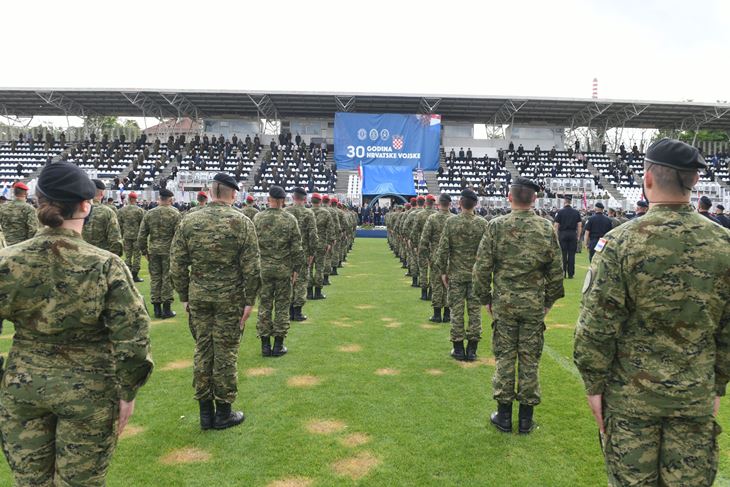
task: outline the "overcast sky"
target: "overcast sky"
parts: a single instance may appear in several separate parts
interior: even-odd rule
[[[427,1],[371,0],[363,2],[284,1],[206,2],[125,1],[121,2],[46,1],[2,3],[4,60],[0,73],[0,87],[123,88],[271,90],[580,97],[590,98],[592,78],[598,77],[600,98],[707,101],[730,100],[730,0],[620,0]]]

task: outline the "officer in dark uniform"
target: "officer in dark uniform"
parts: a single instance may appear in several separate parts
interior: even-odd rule
[[[563,265],[565,276],[572,279],[575,273],[575,256],[577,249],[578,237],[581,233],[582,229],[582,224],[580,212],[571,206],[572,198],[570,195],[566,195],[564,201],[564,208],[558,211],[554,219],[554,227],[558,234],[560,246],[562,251]]]
[[[717,203],[715,217],[720,224],[726,228],[730,228],[730,218],[724,214],[725,209],[723,205]]]
[[[604,214],[604,204],[598,201],[595,205],[595,214],[588,219],[585,226],[585,236],[584,238],[586,247],[589,251],[589,259],[591,262],[595,252],[594,249],[600,238],[601,238],[613,228],[613,223],[611,219]]]
[[[717,218],[713,215],[709,213],[710,208],[712,207],[712,203],[711,199],[707,196],[702,196],[698,202],[698,213],[713,222],[720,224]]]
[[[636,213],[634,217],[635,218],[637,218],[643,216],[647,212],[649,207],[649,203],[647,201],[643,200],[639,200],[636,204]]]

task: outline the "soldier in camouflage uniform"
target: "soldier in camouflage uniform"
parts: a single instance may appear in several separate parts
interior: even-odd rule
[[[449,195],[444,193],[439,196],[439,210],[434,214],[430,215],[427,219],[422,232],[419,244],[419,255],[427,259],[430,278],[431,299],[434,313],[430,321],[438,323],[442,322],[446,323],[450,323],[450,309],[447,302],[446,289],[441,278],[441,273],[436,264],[436,252],[446,220],[454,215],[450,212],[451,198]]]
[[[171,252],[171,277],[175,288],[190,314],[190,324],[196,343],[194,359],[194,376],[195,398],[199,401],[201,429],[224,429],[241,423],[244,419],[243,412],[232,412],[231,407],[237,396],[237,360],[240,341],[260,285],[260,267],[258,242],[253,223],[240,212],[231,206],[235,199],[238,187],[234,178],[226,173],[220,173],[215,176],[210,190],[213,201],[201,210],[185,217],[174,237]]]
[[[83,241],[81,233],[84,218],[90,210],[95,187],[83,170],[70,163],[54,163],[45,166],[38,179],[37,192],[40,201],[39,218],[46,227],[32,239],[0,251],[0,319],[9,319],[15,323],[15,333],[0,391],[0,428],[5,456],[18,486],[103,486],[117,439],[131,416],[137,392],[151,374],[153,364],[149,356],[149,319],[141,296],[135,288],[128,270],[120,258]]]
[[[415,205],[403,222],[402,229],[403,239],[405,243],[405,250],[408,269],[408,273],[412,279],[411,287],[419,287],[419,268],[416,253],[416,248],[419,243],[412,240],[412,229],[420,213],[424,210],[425,200],[424,196],[415,197]]]
[[[259,211],[254,206],[254,198],[251,194],[246,197],[246,205],[242,209],[243,214],[253,221],[254,217]]]
[[[132,274],[134,282],[143,282],[143,279],[139,278],[141,255],[140,251],[137,245],[137,239],[140,225],[145,213],[143,209],[137,206],[137,194],[133,192],[128,195],[128,204],[123,207],[118,213],[118,220],[124,244],[124,252],[126,263]]]
[[[330,198],[325,194],[323,200],[335,224],[336,236],[333,247],[330,253],[329,265],[329,274],[325,274],[325,282],[329,282],[328,275],[338,275],[337,269],[339,266],[339,256],[341,252],[342,240],[345,230],[339,217],[339,213],[336,208],[337,202],[337,198],[334,197]]]
[[[313,271],[310,271],[309,287],[307,291],[308,299],[318,300],[327,298],[321,291],[324,284],[325,272],[329,272],[326,264],[327,256],[330,252],[335,241],[336,229],[332,216],[328,210],[322,206],[323,196],[315,192],[311,197],[312,209],[316,221],[318,240],[317,248],[315,249]]]
[[[279,357],[288,352],[284,344],[290,324],[289,306],[291,305],[292,286],[307,265],[301,243],[301,234],[295,217],[283,210],[286,194],[282,187],[272,186],[269,191],[269,208],[255,215],[254,222],[260,243],[261,265],[261,285],[257,327],[258,334],[262,342],[262,356],[267,357]],[[274,339],[273,349],[270,339],[273,335]]]
[[[110,197],[107,200],[105,205],[113,211],[118,218],[118,212],[119,210],[114,203],[114,199]]]
[[[91,212],[84,224],[82,235],[85,241],[100,248],[121,256],[123,251],[123,243],[119,224],[115,212],[106,205],[101,203],[105,189],[105,184],[97,178],[93,180],[97,190]]]
[[[397,237],[399,253],[402,264],[402,268],[407,269],[405,276],[407,277],[411,277],[411,273],[408,265],[407,256],[407,244],[404,237],[403,227],[404,223],[413,209],[412,205],[410,203],[406,203],[404,207],[404,211],[402,212],[395,225],[395,229]]]
[[[188,214],[198,211],[202,209],[206,206],[208,199],[207,193],[203,191],[199,191],[196,197],[197,205],[191,208],[188,212]]]
[[[430,194],[425,197],[425,206],[416,217],[411,227],[410,240],[418,266],[418,271],[419,281],[421,288],[421,300],[430,301],[429,291],[430,287],[429,280],[428,264],[430,255],[425,251],[422,255],[419,250],[422,232],[428,218],[435,213],[434,207],[435,198]]]
[[[474,293],[472,278],[472,270],[479,244],[486,229],[487,223],[484,219],[476,215],[474,209],[479,199],[474,191],[466,189],[461,193],[460,205],[462,210],[460,214],[446,221],[438,247],[435,260],[448,294],[448,303],[451,310],[451,340],[453,344],[452,357],[457,360],[476,360],[477,345],[481,338],[481,317],[479,303]],[[465,307],[468,314],[469,328],[465,331]],[[468,341],[468,349],[464,351],[464,338]]]
[[[544,342],[545,316],[556,300],[564,296],[563,281],[562,255],[556,234],[549,222],[535,214],[532,208],[540,187],[529,179],[518,176],[513,182],[508,197],[512,211],[507,215],[494,218],[488,225],[478,250],[473,272],[474,293],[493,318],[493,333],[492,346],[496,362],[493,380],[493,398],[498,402],[498,411],[492,415],[491,422],[502,432],[512,432],[512,404],[515,399],[519,402],[519,433],[526,434],[534,430],[533,408],[540,403],[538,368]],[[517,367],[520,373],[516,383],[515,378]]]
[[[140,226],[137,243],[141,253],[148,258],[148,262],[150,277],[150,297],[153,305],[155,317],[165,319],[174,317],[176,313],[170,309],[173,299],[173,289],[169,274],[170,270],[170,247],[177,227],[181,220],[181,216],[178,210],[172,206],[173,198],[173,193],[165,188],[159,191],[159,205],[145,214]]]
[[[314,260],[314,256],[319,244],[318,240],[317,225],[315,216],[311,209],[305,207],[306,199],[306,190],[300,187],[297,187],[292,190],[291,196],[294,204],[284,210],[293,215],[297,220],[302,240],[301,244],[306,260],[306,265],[301,274],[293,286],[292,297],[290,309],[290,319],[293,321],[304,321],[308,318],[302,314],[302,309],[307,299],[312,299],[313,295],[311,292],[307,293],[307,289],[310,278],[311,267]]]
[[[718,436],[721,430],[715,418],[730,375],[730,232],[693,211],[689,203],[692,190],[706,164],[696,148],[672,139],[661,139],[650,146],[645,155],[644,190],[651,206],[645,215],[621,225],[604,236],[599,242],[583,287],[583,300],[575,334],[574,361],[584,381],[590,407],[602,434],[602,443],[610,485],[712,486],[718,467]]]
[[[0,206],[0,226],[4,228],[5,239],[8,246],[20,243],[33,237],[36,233],[38,229],[38,222],[35,208],[26,202],[28,191],[28,187],[20,181],[13,185],[15,199]]]

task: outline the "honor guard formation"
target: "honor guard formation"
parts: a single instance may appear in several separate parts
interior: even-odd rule
[[[241,198],[239,182],[226,170],[214,175],[207,190],[194,195],[198,205],[180,212],[171,189],[160,188],[156,202],[143,208],[138,193],[128,192],[123,208],[104,198],[108,187],[70,162],[48,162],[39,173],[35,190],[37,208],[27,202],[30,187],[18,182],[12,188],[13,199],[0,203],[0,318],[14,323],[15,332],[0,384],[0,429],[4,452],[18,486],[103,486],[116,441],[134,411],[136,394],[153,372],[149,335],[150,321],[175,318],[172,306],[177,293],[194,341],[193,386],[201,430],[222,430],[242,424],[246,416],[233,407],[238,395],[238,354],[245,327],[257,305],[256,331],[264,358],[285,357],[292,322],[306,322],[306,302],[327,299],[323,289],[332,284],[353,246],[362,212],[332,196],[297,186],[287,192],[281,185],[269,185],[265,205],[251,195]],[[543,400],[538,373],[545,340],[545,316],[565,295],[564,280],[576,276],[576,254],[584,244],[591,260],[582,290],[573,357],[598,429],[610,485],[710,486],[717,474],[719,425],[715,418],[730,377],[730,226],[722,205],[711,215],[712,201],[704,195],[696,212],[688,203],[706,162],[696,148],[674,139],[660,139],[648,148],[644,162],[643,195],[631,220],[598,201],[591,212],[576,210],[568,197],[554,214],[534,208],[542,187],[527,176],[510,179],[507,189],[508,210],[484,210],[477,192],[465,187],[454,200],[448,193],[420,195],[384,213],[388,245],[406,273],[416,298],[431,304],[430,322],[443,324],[444,361],[474,362],[490,353],[478,347],[483,335],[482,310],[491,317],[491,352],[495,361],[492,383],[494,406],[484,424],[501,432],[528,435],[540,427],[534,410]],[[136,288],[144,261],[149,268],[150,294],[143,298]],[[144,299],[153,304],[150,317]]]

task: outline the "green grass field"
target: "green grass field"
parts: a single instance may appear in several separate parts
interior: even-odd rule
[[[534,412],[540,428],[528,437],[500,433],[490,426],[488,416],[496,406],[491,398],[492,359],[488,318],[484,316],[485,331],[478,362],[467,364],[451,360],[448,325],[429,324],[430,304],[422,301],[382,239],[359,239],[344,268],[325,291],[329,299],[307,304],[308,322],[293,323],[287,343],[290,353],[279,359],[262,358],[253,320],[247,325],[240,351],[238,405],[248,417],[244,425],[221,432],[200,432],[191,382],[193,344],[183,312],[176,302],[177,319],[153,322],[151,335],[155,372],[138,397],[136,411],[126,435],[120,439],[108,479],[109,486],[360,486],[598,486],[607,484],[594,423],[586,405],[581,381],[572,363],[572,336],[579,305],[579,293],[587,266],[587,254],[578,254],[579,272],[574,280],[566,280],[566,297],[557,303],[547,318],[546,344],[541,366],[543,404]],[[721,473],[730,478],[730,443],[722,436]],[[11,485],[8,466],[0,463],[0,485]],[[7,329],[0,344],[3,353],[9,348],[12,329]],[[720,423],[726,423],[730,406],[725,401]],[[148,297],[147,281],[139,289]]]

